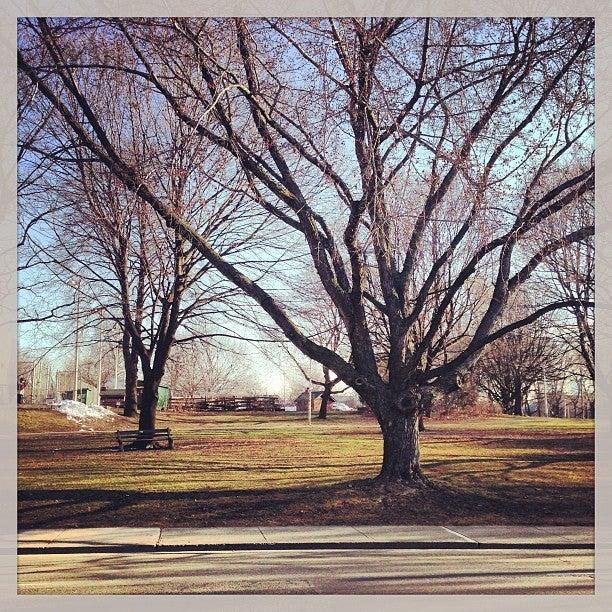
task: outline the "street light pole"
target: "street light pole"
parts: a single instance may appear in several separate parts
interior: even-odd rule
[[[308,424],[311,425],[312,421],[312,360],[309,360],[309,374],[307,400],[308,398]]]
[[[115,389],[119,388],[118,387],[118,348],[116,345],[114,348],[114,357],[115,377]]]
[[[97,404],[101,406],[101,395],[102,373],[102,328],[100,324],[99,335],[99,351],[98,372],[97,395]]]
[[[566,398],[565,391],[565,355],[563,355],[561,359],[561,367],[563,376],[561,380],[561,400],[563,411],[563,418],[569,418]]]
[[[76,327],[75,350],[74,361],[75,359],[74,372],[74,385],[73,400],[78,402],[79,368],[79,346],[80,332],[79,328],[80,322],[80,293],[79,289],[80,283],[80,279],[77,279],[74,283],[75,290],[76,312]]]
[[[547,417],[549,416],[548,403],[547,383],[546,374],[546,369],[544,366],[543,371],[543,376],[544,398],[544,416]]]

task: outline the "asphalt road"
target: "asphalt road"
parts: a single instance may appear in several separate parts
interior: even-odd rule
[[[200,593],[281,594],[588,594],[594,593],[594,558],[592,550],[460,550],[277,550],[198,552],[30,554],[19,556],[18,589],[20,594],[196,594]]]

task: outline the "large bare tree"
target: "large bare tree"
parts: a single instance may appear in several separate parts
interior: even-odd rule
[[[255,301],[298,349],[334,372],[370,406],[380,423],[384,444],[380,480],[425,483],[419,460],[418,415],[434,395],[456,388],[464,371],[487,344],[555,310],[583,302],[576,298],[539,304],[522,319],[500,324],[508,299],[527,286],[539,265],[559,248],[593,234],[592,224],[559,234],[533,249],[529,234],[595,188],[592,156],[594,27],[591,19],[410,19],[399,18],[313,19],[193,19],[25,20],[20,23],[19,72],[59,114],[85,148],[197,250],[211,265]],[[321,284],[341,316],[350,345],[350,360],[310,338],[283,303],[282,294],[239,262],[224,256],[162,197],[156,180],[140,171],[141,160],[125,157],[113,144],[113,126],[96,95],[96,84],[118,71],[126,76],[142,97],[150,96],[222,154],[228,154],[249,183],[251,196],[299,241]]]

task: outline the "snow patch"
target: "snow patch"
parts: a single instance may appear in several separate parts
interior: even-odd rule
[[[333,402],[335,403],[331,404],[331,409],[334,410],[344,412],[357,412],[357,410],[358,409],[349,407],[347,404],[340,402]]]
[[[89,405],[73,400],[63,400],[58,406],[54,406],[54,409],[66,415],[68,419],[80,425],[82,430],[93,429],[90,427],[86,427],[85,424],[94,420],[107,420],[112,419],[116,416],[114,412],[98,405]]]

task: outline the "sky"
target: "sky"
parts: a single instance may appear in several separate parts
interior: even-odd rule
[[[265,387],[273,392],[281,392],[282,388],[288,386],[284,381],[288,378],[300,378],[296,374],[297,368],[287,366],[280,353],[277,358],[268,359],[261,356],[260,351],[243,342],[244,354],[251,365],[254,378],[258,379]],[[49,344],[48,334],[41,330],[41,326],[31,325],[23,325],[20,331],[21,348],[26,352],[33,352],[40,354]],[[49,358],[62,367],[71,359],[72,349],[70,345],[72,341],[69,336],[64,346],[50,353]],[[544,128],[544,123],[534,123],[531,135],[534,137],[538,135],[538,131]],[[332,192],[324,189],[319,195],[324,199]],[[347,150],[351,148],[348,138],[344,143]],[[520,117],[524,110],[518,108],[516,117]],[[19,298],[27,302],[28,298],[26,295]],[[278,367],[277,363],[282,363],[284,367]]]

